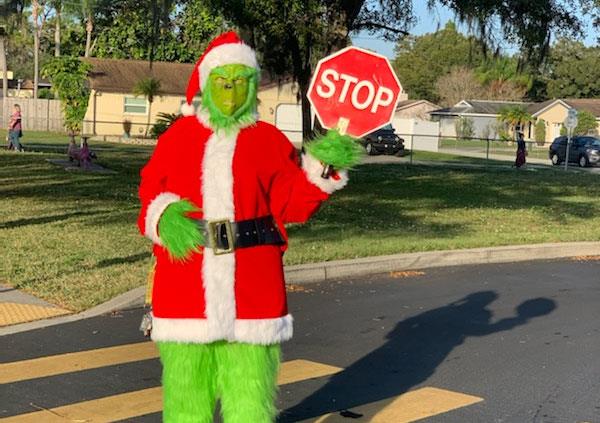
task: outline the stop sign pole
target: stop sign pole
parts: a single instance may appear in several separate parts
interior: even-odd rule
[[[337,129],[340,133],[359,138],[391,122],[402,88],[387,58],[378,54],[352,46],[343,49],[319,61],[310,84],[307,96],[319,120],[324,128]]]

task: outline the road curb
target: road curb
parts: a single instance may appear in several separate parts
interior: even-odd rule
[[[290,266],[286,266],[285,275],[287,283],[296,284],[304,284],[399,271],[465,265],[532,261],[581,256],[600,256],[600,242],[574,242],[570,243],[555,243],[523,245],[456,250],[448,250],[399,254]],[[26,323],[0,328],[0,336],[51,326],[118,311],[143,306],[146,288],[142,286],[129,291],[91,309],[78,314]]]
[[[285,272],[287,282],[297,284],[360,276],[397,271],[464,265],[516,262],[565,258],[579,256],[600,255],[600,242],[576,242],[572,243],[556,243],[493,247],[459,250],[448,250],[369,257],[286,267]]]

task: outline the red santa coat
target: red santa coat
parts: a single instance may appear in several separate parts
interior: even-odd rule
[[[168,205],[181,199],[188,199],[202,210],[193,217],[206,219],[238,221],[272,215],[287,242],[285,223],[306,221],[332,192],[346,185],[347,175],[343,172],[338,180],[320,178],[323,166],[308,154],[303,157],[302,168],[298,164],[295,149],[283,134],[273,126],[262,121],[228,132],[211,130],[207,117],[200,114],[178,119],[159,140],[153,155],[141,173],[142,178],[139,191],[142,207],[138,222],[141,232],[154,241],[156,264],[153,292],[153,340],[204,343],[222,340],[261,344],[270,344],[284,341],[292,337],[292,318],[287,309],[282,256],[285,246],[265,245],[238,249],[229,254],[215,255],[210,248],[202,249],[202,253],[195,253],[187,261],[172,261],[162,244],[157,229],[160,216]]]

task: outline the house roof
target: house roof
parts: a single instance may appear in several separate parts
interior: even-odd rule
[[[151,75],[148,62],[139,60],[108,59],[92,58],[82,58],[82,60],[93,65],[89,75],[90,88],[99,91],[110,92],[131,93],[135,84],[142,79],[149,77]],[[153,62],[152,76],[160,81],[162,94],[184,95],[186,90],[189,77],[194,67],[194,64],[175,63],[165,62]]]
[[[140,60],[82,58],[82,60],[91,64],[93,68],[89,74],[90,88],[100,91],[108,92],[131,93],[134,85],[140,80],[150,76],[149,62]],[[194,64],[165,62],[153,62],[153,77],[161,81],[161,93],[184,96],[187,88],[189,78],[194,68]],[[260,90],[289,82],[293,79],[289,76],[274,78],[262,72],[260,84]]]
[[[437,105],[427,100],[421,99],[422,100],[414,99],[411,100],[403,100],[397,103],[396,111],[404,109],[422,104],[426,104],[430,106],[435,108],[439,108],[439,105]]]
[[[521,106],[528,108],[532,103],[523,102],[507,101],[470,100],[462,100],[462,101],[451,107],[441,109],[430,112],[431,114],[442,115],[454,115],[467,113],[468,114],[481,114],[498,115],[503,108],[514,106]]]

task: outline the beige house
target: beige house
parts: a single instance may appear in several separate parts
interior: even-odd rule
[[[124,132],[124,122],[131,122],[130,136],[141,136],[145,133],[149,112],[151,125],[156,121],[159,113],[178,113],[184,101],[189,77],[193,71],[194,64],[159,62],[153,62],[152,76],[161,81],[161,94],[153,101],[151,109],[145,97],[137,97],[132,93],[134,85],[139,81],[150,76],[148,61],[87,58],[81,59],[91,63],[92,67],[89,77],[91,93],[84,121],[83,133],[98,136],[122,136]],[[291,104],[296,106],[296,85],[292,83],[290,77],[275,81],[263,76],[259,87],[258,100],[258,111],[262,120],[275,124],[276,115],[280,104]],[[198,97],[194,104],[200,103]]]
[[[567,116],[569,109],[575,109],[578,111],[587,111],[594,115],[598,124],[598,130],[600,130],[600,99],[555,99],[540,103],[536,103],[530,107],[530,111],[533,117],[537,120],[544,120],[546,127],[546,133],[545,142],[550,142],[555,138],[559,136],[561,128]]]

